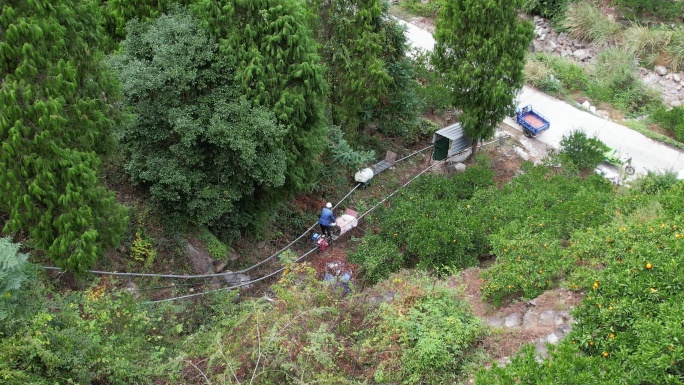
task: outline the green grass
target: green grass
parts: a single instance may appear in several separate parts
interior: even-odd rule
[[[670,42],[671,43],[666,46],[665,50],[669,56],[668,58],[669,60],[668,64],[673,71],[677,71],[681,70],[684,66],[684,29],[681,28],[672,33],[672,38]]]
[[[611,18],[605,15],[589,1],[582,1],[569,5],[566,12],[565,19],[562,24],[569,32],[572,37],[578,39],[595,43],[604,46],[617,41],[622,30],[622,25]]]
[[[649,130],[643,120],[626,120],[622,122],[622,124],[633,130],[638,132],[652,139],[674,147],[680,149],[684,150],[684,143],[678,141],[660,133]]]
[[[634,54],[621,48],[609,48],[602,51],[597,55],[591,71],[591,80],[587,90],[587,95],[594,100],[609,103],[631,116],[649,114],[662,104],[659,93],[645,85],[639,78]]]

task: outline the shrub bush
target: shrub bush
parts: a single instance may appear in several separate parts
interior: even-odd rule
[[[205,227],[201,227],[197,232],[197,236],[206,248],[208,253],[215,259],[219,260],[223,260],[227,258],[228,252],[228,246],[217,238],[209,229]]]
[[[367,339],[360,352],[361,362],[375,363],[372,367],[375,371],[373,377],[375,383],[437,384],[456,383],[463,378],[464,365],[471,361],[476,350],[474,346],[484,330],[480,320],[471,313],[468,303],[462,300],[457,291],[425,275],[412,276],[404,274],[393,276],[388,282],[381,285],[382,291],[395,293],[392,303],[383,303],[377,311],[378,320],[371,332],[375,340]],[[377,357],[374,361],[366,356]]]
[[[591,170],[604,160],[604,154],[609,148],[597,138],[589,138],[584,131],[578,130],[574,130],[568,135],[564,134],[560,142],[561,149],[559,154],[561,158],[568,161],[583,170]]]
[[[432,17],[436,17],[439,11],[441,4],[441,0],[429,0],[425,1],[417,0],[400,0],[400,7],[414,14],[421,16]]]
[[[364,280],[371,285],[388,278],[391,273],[398,271],[403,267],[403,255],[394,243],[388,241],[377,235],[370,235],[363,238],[357,249],[349,255],[349,261],[360,265],[362,269]]]
[[[614,3],[618,5],[623,12],[629,17],[636,19],[646,14],[654,15],[667,20],[681,20],[684,13],[684,4],[677,0],[615,0]]]
[[[675,138],[680,142],[684,142],[684,107],[675,107],[668,111],[665,107],[661,107],[656,110],[652,116],[653,120],[661,125],[662,128],[674,134]]]
[[[446,83],[442,76],[430,63],[430,53],[415,48],[412,53],[415,75],[419,84],[416,90],[418,96],[422,102],[423,108],[423,112],[436,113],[440,113],[450,108],[452,98],[451,91],[444,85]]]
[[[6,385],[33,384],[52,384],[69,379],[68,383],[88,384],[93,383],[123,384],[138,383],[152,383],[156,380],[167,379],[170,374],[165,366],[170,352],[166,333],[173,334],[176,329],[174,324],[160,324],[160,318],[155,317],[150,310],[140,308],[127,293],[106,293],[103,285],[67,296],[42,291],[36,295],[42,306],[35,312],[16,322],[15,333],[0,338],[0,377]]]
[[[527,81],[534,86],[539,88],[547,92],[582,91],[586,90],[589,82],[589,76],[584,68],[568,59],[544,53],[539,53],[530,57],[526,64],[525,71]]]
[[[525,0],[523,4],[523,11],[534,15],[538,15],[546,18],[553,19],[560,17],[565,13],[568,4],[571,0]]]
[[[677,185],[678,181],[676,172],[671,171],[662,173],[650,171],[648,171],[647,175],[640,178],[631,184],[632,190],[645,194],[653,194],[670,189]]]

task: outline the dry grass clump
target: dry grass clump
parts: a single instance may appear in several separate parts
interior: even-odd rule
[[[541,61],[535,60],[527,60],[524,70],[526,80],[530,83],[537,86],[541,83],[546,81],[551,73],[551,67],[546,63]]]
[[[629,53],[639,58],[641,62],[649,66],[662,65],[670,67],[674,71],[684,70],[684,28],[673,30],[652,28],[636,25],[626,28],[608,15],[604,14],[595,0],[581,0],[569,5],[562,23],[564,27],[568,29],[569,35],[574,38],[604,46],[616,44],[620,46],[621,50]]]
[[[638,57],[644,62],[652,66],[664,64],[667,60],[665,56],[665,49],[671,41],[673,35],[673,31],[651,29],[643,26],[635,25],[625,30],[620,45],[627,51]]]
[[[623,29],[622,25],[603,13],[590,1],[581,1],[569,5],[563,22],[563,26],[568,29],[570,36],[577,39],[594,43],[605,46],[618,40]]]
[[[669,43],[666,47],[665,50],[667,54],[667,65],[674,71],[678,71],[684,68],[684,29],[680,29],[672,33],[672,37]]]

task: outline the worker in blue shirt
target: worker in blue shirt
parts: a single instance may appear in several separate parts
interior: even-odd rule
[[[321,229],[322,234],[326,236],[328,239],[332,239],[332,234],[329,226],[336,224],[336,220],[331,210],[333,206],[329,201],[322,210],[319,222]]]

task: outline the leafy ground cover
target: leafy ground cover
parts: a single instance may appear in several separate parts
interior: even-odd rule
[[[274,301],[256,299],[225,308],[203,331],[194,335],[185,342],[186,348],[179,360],[199,363],[209,381],[221,383],[282,383],[297,382],[353,383],[355,378],[371,378],[376,383],[422,383],[437,384],[457,381],[477,356],[476,345],[484,331],[481,322],[473,316],[466,302],[459,298],[459,292],[423,273],[403,272],[393,276],[367,293],[344,296],[341,288],[316,279],[314,271],[306,264],[289,266],[286,273],[273,288]],[[187,380],[195,378],[196,373],[188,373]]]
[[[582,263],[567,281],[570,288],[587,292],[585,299],[573,312],[577,321],[571,333],[546,360],[536,362],[532,348],[522,351],[508,367],[478,372],[478,381],[490,384],[511,384],[521,382],[532,384],[542,384],[553,378],[555,383],[622,384],[679,384],[684,374],[684,350],[680,342],[684,338],[682,296],[684,285],[683,263],[684,239],[681,196],[684,192],[684,183],[678,182],[659,184],[652,181],[667,180],[661,176],[651,176],[633,190],[618,197],[619,211],[612,222],[576,233],[573,237],[574,242],[568,249],[568,257]]]
[[[383,210],[377,215],[376,233],[363,240],[356,252],[351,254],[351,261],[361,264],[371,282],[385,278],[391,269],[403,265],[444,272],[476,265],[479,258],[497,255],[496,261],[484,274],[484,296],[498,301],[508,296],[521,295],[530,299],[556,284],[574,262],[563,257],[573,231],[605,223],[610,220],[613,191],[611,185],[596,175],[583,179],[576,173],[564,173],[548,167],[527,165],[523,168],[524,174],[515,178],[501,189],[492,186],[492,174],[486,160],[481,158],[480,163],[467,169],[465,173],[448,178],[431,176],[422,179],[394,200],[391,207]]]

